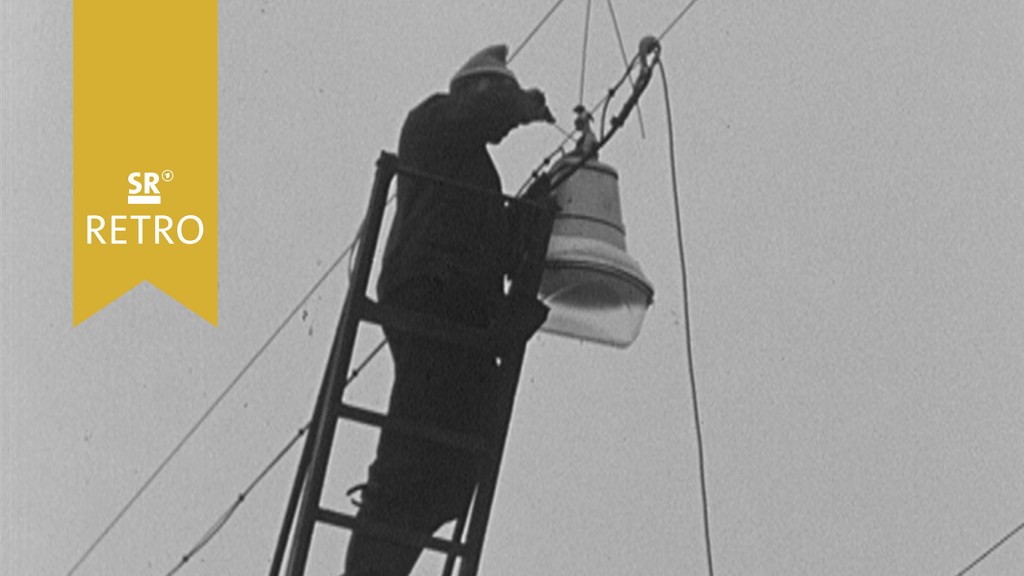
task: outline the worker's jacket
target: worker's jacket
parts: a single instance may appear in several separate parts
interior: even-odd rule
[[[413,278],[432,277],[457,290],[465,290],[468,297],[481,297],[487,301],[501,297],[502,277],[510,255],[506,254],[508,227],[501,205],[501,181],[485,145],[497,133],[504,134],[513,125],[511,104],[496,98],[471,100],[448,94],[434,94],[410,112],[402,129],[399,146],[400,166],[431,174],[450,182],[443,183],[399,173],[397,193],[397,210],[386,246],[377,294],[383,299]]]

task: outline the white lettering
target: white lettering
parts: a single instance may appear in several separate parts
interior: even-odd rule
[[[181,242],[191,245],[197,243],[202,238],[204,231],[203,221],[194,215],[187,215],[178,221],[177,228],[177,236]],[[191,240],[186,240],[182,233],[182,226],[184,222],[190,220],[195,221],[198,227],[198,234]]]
[[[171,216],[163,215],[134,214],[130,215],[119,214],[109,216],[110,228],[106,228],[107,220],[103,215],[88,215],[86,225],[87,245],[93,244],[94,239],[100,244],[126,245],[124,244],[145,245],[151,242],[158,245],[162,243],[175,244],[174,236],[181,244],[194,245],[201,241],[205,233],[205,224],[199,216],[188,214],[176,222]],[[128,231],[131,226],[127,224],[128,219],[134,222],[135,234],[133,235]],[[149,225],[153,226],[152,236],[147,229]],[[135,238],[133,243],[126,238]],[[107,229],[109,236],[103,234]]]
[[[143,222],[151,217],[148,215],[133,215],[129,217],[136,221],[137,229],[137,241],[139,245],[144,244],[144,227]]]
[[[173,225],[173,221],[171,217],[164,215],[157,215],[155,218],[155,232],[154,236],[156,245],[160,243],[160,234],[166,239],[169,244],[175,244],[168,235],[167,232]],[[161,226],[161,222],[165,222],[166,226]]]
[[[159,182],[160,178],[159,174],[151,172],[145,172],[145,194],[155,194],[159,195],[160,193],[156,185]]]
[[[111,235],[110,233],[111,244],[126,244],[127,242],[122,239],[118,240],[118,233],[126,230],[125,226],[118,226],[118,221],[126,220],[124,215],[116,215],[111,217]]]
[[[128,175],[128,182],[132,185],[129,189],[129,194],[135,194],[139,193],[142,189],[142,184],[137,180],[141,174],[140,172],[134,172]]]
[[[95,235],[100,244],[106,244],[101,232],[105,226],[105,220],[102,216],[92,215],[88,215],[87,220],[87,245],[92,245],[92,236]],[[98,222],[98,227],[93,226],[94,222]]]

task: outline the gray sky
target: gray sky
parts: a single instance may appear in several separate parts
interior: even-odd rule
[[[1016,0],[981,2],[749,2],[702,0],[665,40],[689,263],[696,368],[704,427],[716,572],[725,575],[828,574],[953,574],[1024,519],[1024,112],[1024,4]],[[0,7],[2,34],[2,299],[0,567],[5,574],[64,574],[352,237],[365,206],[378,151],[394,150],[405,111],[446,82],[468,55],[493,42],[517,45],[552,4],[547,0],[489,5],[463,2],[376,3],[220,1],[220,327],[214,328],[145,283],[78,327],[71,329],[71,4],[7,0]],[[684,363],[678,265],[675,255],[664,106],[657,78],[642,102],[647,137],[643,140],[634,118],[601,156],[620,171],[628,245],[656,287],[656,301],[635,346],[623,351],[542,335],[531,344],[484,558],[485,574],[701,574],[704,567],[695,443]],[[346,283],[337,273],[322,288],[78,574],[164,574],[304,422],[311,408]],[[183,574],[261,574],[267,570],[294,467],[295,453],[254,491],[232,522]],[[561,125],[569,127],[579,88],[584,1],[567,2],[512,64],[522,83],[544,88]],[[552,128],[532,127],[514,134],[496,154],[507,188],[514,189],[562,137]],[[597,101],[622,66],[605,5],[595,2],[585,100]],[[344,489],[361,479],[373,442],[366,429],[344,429],[327,499],[341,505]],[[660,34],[684,1],[616,5],[629,51],[644,34]],[[978,575],[1018,574],[1024,565],[1024,536],[1017,536],[972,572]],[[345,535],[325,528],[315,544],[311,574],[336,575]],[[391,370],[382,358],[353,387],[355,396],[379,403]],[[380,335],[369,329],[358,350],[373,347]],[[422,563],[418,574],[439,573],[434,563]]]

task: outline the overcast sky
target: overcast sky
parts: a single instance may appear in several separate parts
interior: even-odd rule
[[[664,40],[689,262],[695,368],[701,400],[716,573],[723,575],[954,574],[1024,519],[1024,6],[1019,0],[862,2],[702,0]],[[0,566],[2,573],[63,575],[349,242],[365,207],[377,155],[394,147],[406,111],[446,83],[468,56],[494,42],[517,45],[552,4],[547,0],[508,3],[458,2],[355,3],[221,0],[220,5],[219,328],[210,325],[146,283],[75,328],[71,327],[72,3],[5,0],[0,7],[2,58],[2,300]],[[674,243],[665,106],[657,78],[642,101],[645,139],[634,118],[601,155],[619,170],[629,248],[655,286],[655,300],[638,341],[624,352],[542,334],[529,349],[482,567],[482,574],[700,574],[705,572],[695,440],[685,365],[678,261]],[[336,272],[80,570],[79,575],[163,575],[309,417],[346,284]],[[181,574],[264,574],[268,568],[298,452],[262,482],[222,533]],[[566,2],[511,65],[524,85],[543,87],[562,126],[569,127],[579,90],[584,1]],[[515,132],[496,153],[506,188],[514,190],[562,137],[554,128],[538,126]],[[600,98],[622,68],[605,2],[595,2],[585,87],[589,104]],[[343,427],[326,499],[344,507],[344,489],[361,480],[374,443],[367,429]],[[659,34],[685,3],[675,0],[616,5],[629,52],[644,34]],[[309,573],[337,576],[346,533],[320,528]],[[1024,566],[1024,535],[1018,535],[971,572],[978,575],[1020,574]],[[384,356],[354,384],[353,395],[372,403],[385,397],[390,364]],[[377,343],[379,332],[366,330],[356,357]],[[439,574],[437,562],[422,562],[417,574]]]

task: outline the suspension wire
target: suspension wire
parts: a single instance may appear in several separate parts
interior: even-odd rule
[[[596,111],[598,107],[605,105],[616,93],[621,86],[628,80],[631,80],[631,73],[634,67],[642,62],[642,57],[638,54],[629,61],[623,74],[606,92],[588,111],[592,114]]]
[[[680,263],[683,311],[687,361],[698,455],[706,558],[709,576],[713,576],[713,565],[705,466],[704,452],[693,358],[686,265],[682,228],[680,203],[670,99],[667,79],[663,64],[658,60],[657,65],[661,76],[666,104],[666,113],[668,125],[668,137],[677,245]]]
[[[578,130],[567,131],[556,124],[551,125],[565,136],[550,154],[544,157],[539,165],[530,175],[517,190],[515,197],[521,197],[530,185],[552,161],[556,156],[564,154],[564,147],[577,136]],[[627,62],[625,74],[615,84],[597,103],[590,108],[589,112],[590,116],[600,107],[607,104],[618,88],[624,83],[627,78],[632,82],[631,73],[632,69],[640,60],[638,56]],[[516,49],[508,60],[509,63],[514,57],[561,4],[565,0],[559,0],[549,11],[521,45]],[[582,106],[584,77],[581,70],[581,82],[580,103]],[[582,67],[585,71],[586,51],[586,39],[585,37],[583,59],[584,63]],[[591,1],[588,0],[587,17],[589,23],[589,18]],[[590,31],[588,25],[585,31]],[[603,125],[601,129],[603,137]]]
[[[520,198],[530,185],[551,162],[556,156],[565,154],[564,146],[575,138],[579,130],[574,130],[568,133],[560,128],[559,129],[565,136],[561,142],[555,147],[553,151],[543,158],[538,167],[533,170],[531,174],[518,189],[515,196]],[[617,91],[630,77],[631,70],[642,61],[641,55],[637,54],[629,63],[624,73],[605,94],[602,98],[589,108],[588,113],[592,116],[599,107],[606,106]],[[602,140],[604,140],[604,133],[602,128]]]
[[[507,61],[510,64],[529,41],[531,41],[534,36],[560,6],[565,0],[558,0],[552,7],[511,54]]]
[[[667,27],[657,38],[660,42],[697,2],[697,0],[691,0],[682,10],[671,22]]]
[[[984,559],[1010,539],[1024,528],[1024,523],[1021,523],[984,552],[963,569],[955,575],[958,576],[962,576],[966,574],[984,560]]]
[[[248,361],[187,432],[114,517],[68,571],[64,576],[72,576],[116,526],[163,471],[239,382],[257,360],[269,347],[328,277],[341,263],[349,252],[354,249],[363,232],[363,224],[361,224],[357,233],[352,241],[325,271]]]
[[[628,80],[633,84],[631,74],[634,67],[643,63],[643,55],[638,53],[628,62],[624,73],[589,110],[592,115],[598,108],[607,104],[607,101],[614,97],[618,89]],[[692,7],[696,4],[697,0],[691,0],[673,20],[670,24],[656,39],[658,44]],[[558,146],[564,146],[564,142]]]
[[[565,137],[550,154],[548,154],[520,187],[515,196],[520,197],[531,184],[549,164],[554,157],[560,154],[564,154],[564,146],[575,137],[576,131],[567,133],[562,127],[555,126]],[[614,95],[620,86],[628,79],[633,84],[631,73],[634,66],[641,60],[640,55],[636,55],[633,59],[628,61],[625,74],[606,93],[600,100],[591,107],[589,111],[591,115],[600,107],[604,106]],[[509,64],[565,0],[558,0],[554,5],[516,49],[508,60]],[[691,0],[656,39],[660,42],[677,24],[689,11],[696,4],[697,0]],[[620,49],[625,59],[625,54],[616,17],[610,0],[608,0],[608,4],[619,41]],[[590,1],[588,0],[588,21]],[[644,131],[641,118],[641,131]],[[605,127],[601,126],[602,134]],[[638,118],[641,113],[638,108]]]
[[[606,0],[606,2],[611,18],[619,49],[623,62],[627,69],[630,69],[629,59],[625,50],[623,39],[620,29],[615,11],[611,0]],[[646,139],[645,128],[642,113],[639,103],[637,103],[637,110],[639,126],[641,133],[641,138]],[[635,84],[630,73],[629,78],[631,86],[635,88]],[[603,131],[603,120],[602,122],[602,133]]]
[[[238,496],[234,502],[217,518],[211,526],[188,552],[184,554],[178,564],[165,575],[171,576],[177,572],[213,539],[228,522],[237,509],[242,505],[248,495],[286,455],[309,430],[312,420],[302,426],[288,443]],[[386,339],[382,339],[349,375],[346,383],[351,384],[386,345]]]
[[[591,14],[592,0],[587,0],[585,16],[581,63],[580,80],[578,103],[582,107],[585,91],[585,79],[589,38]]]

